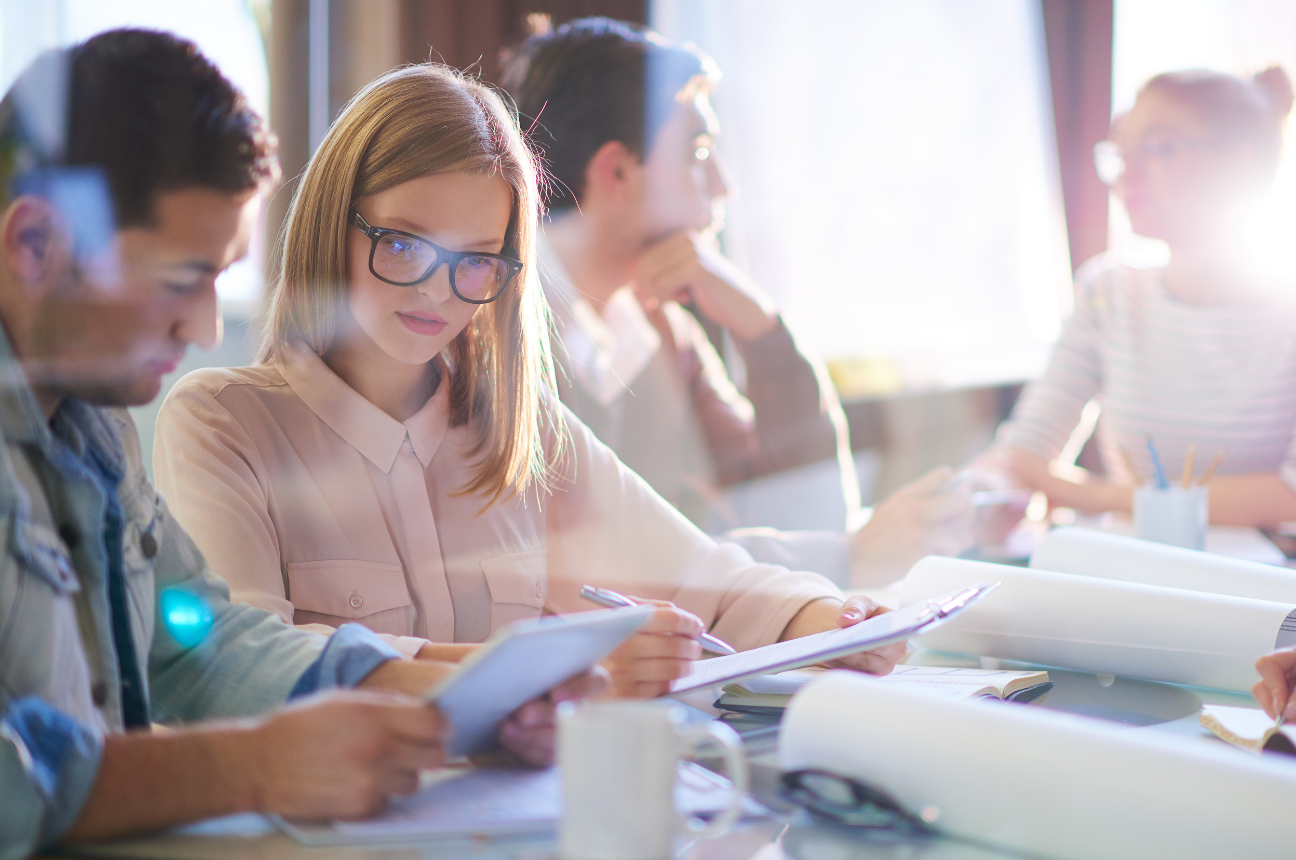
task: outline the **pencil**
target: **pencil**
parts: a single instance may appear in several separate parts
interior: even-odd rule
[[[1191,443],[1187,449],[1181,481],[1181,487],[1186,490],[1191,486],[1192,475],[1194,462],[1195,446]]]
[[[1208,484],[1225,455],[1226,450],[1221,450],[1212,461],[1198,482],[1198,486],[1202,486]]]
[[[1130,474],[1131,479],[1136,486],[1142,483],[1139,473],[1131,456],[1125,448],[1121,445],[1119,451],[1125,466]]]
[[[1158,489],[1168,489],[1169,485],[1165,475],[1164,469],[1152,436],[1149,434],[1146,438],[1146,443],[1154,471],[1154,475]]]

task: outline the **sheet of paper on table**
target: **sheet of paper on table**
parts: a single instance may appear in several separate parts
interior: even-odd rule
[[[384,814],[366,821],[347,822],[303,823],[275,819],[284,832],[302,844],[314,846],[329,845],[399,843],[432,838],[448,839],[546,832],[552,830],[561,816],[560,772],[557,767],[544,770],[488,768],[448,768],[425,775],[423,788],[413,796],[393,800]],[[683,763],[676,789],[676,806],[681,812],[694,815],[713,813],[726,808],[730,798],[731,784],[724,778],[693,763]],[[751,812],[760,810],[753,802]]]

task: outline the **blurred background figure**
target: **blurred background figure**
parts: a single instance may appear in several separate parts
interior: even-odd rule
[[[716,146],[720,129],[709,98],[720,74],[711,59],[691,45],[670,44],[644,28],[604,18],[588,18],[536,33],[517,49],[503,77],[550,172],[549,216],[540,245],[541,277],[557,323],[560,397],[616,454],[695,524],[724,522],[722,487],[830,458],[836,461],[845,510],[858,509],[858,483],[840,402],[820,362],[803,350],[765,291],[723,255],[718,241],[731,185]],[[966,493],[952,486],[950,469],[936,469],[880,505],[876,519],[851,533],[739,530],[728,534],[762,560],[823,572],[838,582],[859,585],[897,579],[919,558],[930,553],[955,554],[970,545],[971,507]],[[727,334],[740,362],[746,389],[740,392],[705,327]]]
[[[1296,307],[1285,279],[1258,268],[1245,240],[1251,214],[1271,189],[1279,165],[1283,126],[1293,103],[1292,85],[1282,67],[1272,67],[1248,79],[1211,71],[1180,71],[1156,75],[1143,86],[1131,110],[1113,123],[1111,138],[1094,149],[1097,169],[1126,209],[1134,233],[1163,241],[1171,254],[1166,266],[1137,269],[1108,254],[1092,259],[1077,274],[1075,311],[1042,378],[1028,385],[992,449],[977,464],[1006,483],[1045,491],[1051,504],[1089,512],[1130,511],[1133,488],[1153,475],[1148,439],[1154,439],[1166,471],[1177,480],[1193,447],[1198,477],[1222,453],[1210,490],[1210,514],[1215,523],[1265,525],[1296,518]],[[1098,440],[1104,477],[1056,462],[1091,398],[1101,405]]]

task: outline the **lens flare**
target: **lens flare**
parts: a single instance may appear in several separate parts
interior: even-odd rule
[[[213,627],[213,616],[210,605],[204,597],[179,587],[170,587],[162,591],[159,597],[162,618],[167,630],[174,640],[182,646],[187,648],[195,646],[207,637]]]

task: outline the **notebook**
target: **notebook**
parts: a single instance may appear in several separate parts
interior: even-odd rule
[[[926,692],[950,698],[996,698],[1011,701],[1030,701],[1044,694],[1052,685],[1046,671],[1009,671],[923,666],[897,666],[891,674],[875,679],[881,683],[919,687]],[[760,676],[725,686],[722,695],[714,704],[718,708],[744,713],[776,714],[782,711],[795,693],[828,670],[816,667]]]
[[[1226,742],[1250,751],[1258,753],[1264,750],[1296,755],[1296,725],[1288,724],[1278,727],[1273,719],[1259,709],[1216,705],[1205,705],[1199,718],[1201,725]]]

